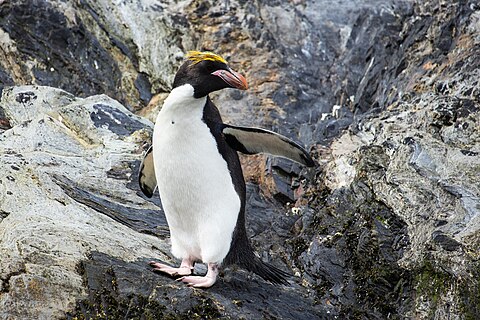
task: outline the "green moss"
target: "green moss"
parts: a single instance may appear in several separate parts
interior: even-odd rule
[[[182,313],[167,311],[166,307],[157,302],[140,295],[132,295],[128,297],[114,297],[110,291],[103,290],[90,299],[85,300],[78,304],[76,310],[72,313],[67,315],[66,319],[85,320],[83,319],[100,320],[118,319],[143,320],[150,320],[159,319],[170,320],[193,319],[206,319],[204,320],[225,318],[215,304],[210,298],[200,298],[198,303]]]
[[[477,320],[480,313],[480,284],[478,280],[480,277],[480,262],[477,262],[472,273],[473,278],[476,281],[467,281],[470,282],[459,286],[460,290],[460,300],[461,298],[460,306],[462,313],[465,317],[465,320]]]
[[[431,316],[433,316],[433,313],[441,303],[441,298],[445,295],[452,284],[454,280],[451,275],[445,272],[437,270],[430,261],[426,259],[423,264],[419,271],[414,280],[416,292],[417,296],[421,296],[423,298],[428,300],[432,305],[430,309],[432,313]]]
[[[214,303],[210,298],[205,298],[207,299],[202,299],[200,303],[192,308],[186,312],[183,318],[186,319],[218,319],[222,317],[222,315]]]
[[[314,300],[315,303],[321,303],[322,299],[328,292],[328,290],[334,285],[322,276],[319,276],[319,278],[318,285],[314,285],[313,288],[314,289],[316,294],[316,298]]]
[[[399,307],[404,307],[409,304],[408,299],[408,293],[411,289],[412,277],[409,271],[400,267],[397,262],[401,256],[401,252],[392,246],[394,238],[403,234],[405,223],[394,215],[392,211],[382,202],[377,199],[369,186],[361,179],[357,179],[350,189],[351,193],[346,195],[345,200],[352,205],[354,212],[349,218],[343,221],[343,239],[350,250],[346,251],[347,263],[352,271],[353,288],[358,304],[342,308],[342,314],[351,319],[359,319],[385,317],[389,317],[393,319],[401,319]],[[380,229],[380,224],[387,228]]]
[[[461,315],[467,320],[477,320],[480,313],[480,285],[478,281],[480,277],[480,263],[477,262],[473,270],[471,279],[459,279],[445,272],[437,270],[429,260],[425,260],[423,265],[415,279],[417,295],[427,300],[432,304],[430,309],[432,313],[429,315],[433,317],[433,312],[444,303],[441,299],[449,290],[454,289],[455,301],[459,303],[459,310]]]
[[[297,237],[290,240],[287,240],[287,242],[290,246],[292,249],[292,256],[296,259],[305,251],[308,249],[308,245],[304,239],[300,237]]]
[[[146,298],[141,296],[131,296],[123,298],[114,297],[110,291],[104,290],[97,293],[90,298],[80,302],[73,313],[67,315],[67,319],[76,319],[80,320],[85,319],[103,320],[112,319],[121,319],[126,318],[134,320],[135,319],[158,319],[159,316],[163,316],[166,307],[154,301],[150,301]]]
[[[377,220],[385,226],[389,227],[388,220],[384,217],[378,214],[377,214],[375,218]]]

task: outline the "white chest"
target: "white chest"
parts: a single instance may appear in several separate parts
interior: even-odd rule
[[[218,229],[225,233],[221,238],[230,237],[234,229],[240,208],[240,200],[234,188],[227,164],[219,152],[215,140],[206,124],[202,121],[203,109],[207,99],[193,99],[188,87],[179,87],[179,92],[172,92],[165,102],[155,124],[153,140],[154,160],[156,176],[159,192],[173,239],[180,237],[191,242],[201,242],[202,234],[210,234]],[[228,245],[229,240],[225,239]]]

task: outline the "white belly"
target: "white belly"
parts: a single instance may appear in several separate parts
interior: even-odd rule
[[[232,234],[235,226],[240,208],[240,200],[235,190],[226,162],[219,153],[215,140],[206,124],[201,119],[205,99],[195,99],[196,104],[184,106],[180,113],[176,108],[165,109],[167,101],[157,119],[154,130],[153,143],[154,160],[157,184],[171,234],[172,252],[178,258],[192,257],[207,262],[221,262],[229,251]]]

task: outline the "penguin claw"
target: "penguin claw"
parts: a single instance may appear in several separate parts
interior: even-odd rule
[[[182,277],[175,279],[175,281],[180,282],[182,282],[184,277],[186,276],[182,276]]]

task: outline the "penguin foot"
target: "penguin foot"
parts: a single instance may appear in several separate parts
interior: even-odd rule
[[[181,281],[189,286],[197,288],[208,288],[212,286],[216,281],[216,278],[211,278],[207,276],[185,276],[178,279],[177,280],[177,281]]]
[[[181,266],[177,268],[164,264],[156,262],[153,261],[148,264],[153,267],[153,272],[157,271],[163,273],[165,273],[173,277],[180,276],[187,276],[192,274],[193,269],[193,265],[191,261],[187,259],[183,259],[182,262]]]
[[[185,276],[178,279],[176,280],[187,284],[189,286],[197,288],[208,288],[212,286],[216,281],[216,280],[218,273],[218,268],[217,264],[212,263],[208,263],[208,270],[206,275],[204,276]]]

